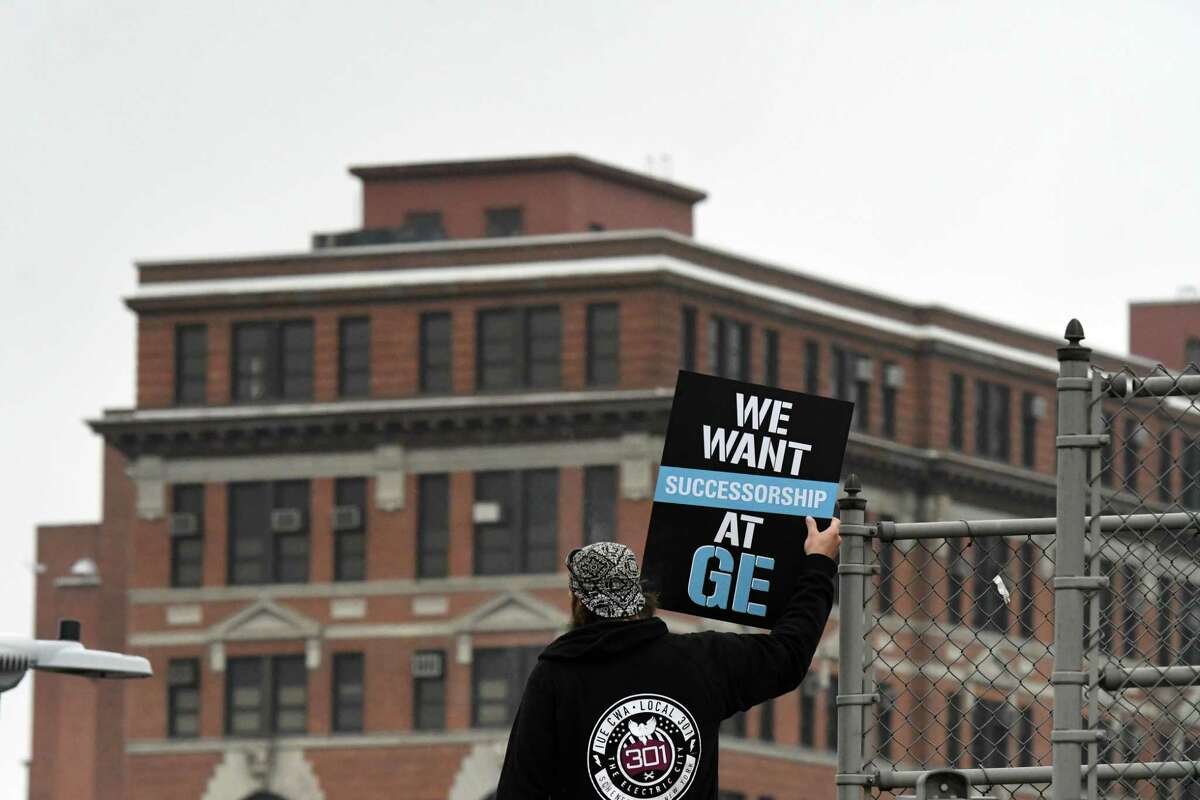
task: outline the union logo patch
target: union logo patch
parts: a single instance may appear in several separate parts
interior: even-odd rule
[[[644,798],[671,800],[684,794],[694,780],[701,751],[701,743],[695,719],[685,707],[670,698],[655,694],[640,694],[625,698],[612,705],[598,720],[589,738],[588,771],[595,789],[608,800],[640,800]]]

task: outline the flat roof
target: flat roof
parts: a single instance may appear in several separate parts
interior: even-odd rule
[[[549,155],[469,160],[350,166],[347,171],[363,180],[411,180],[437,178],[453,178],[554,171],[574,171],[629,186],[691,204],[704,200],[708,196],[705,192],[677,183],[601,162],[575,154],[553,154]]]

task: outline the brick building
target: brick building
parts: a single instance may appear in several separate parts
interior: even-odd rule
[[[102,519],[95,525],[47,526],[38,530],[37,634],[51,638],[57,617],[81,618],[86,645],[142,653],[154,664],[152,680],[96,684],[44,674],[36,677],[31,799],[185,798],[198,800],[386,798],[484,800],[494,789],[509,723],[536,653],[568,622],[564,553],[587,541],[615,538],[641,550],[676,369],[683,367],[851,399],[858,405],[846,465],[861,475],[876,515],[899,520],[1041,515],[1054,511],[1054,340],[935,307],[914,306],[703,245],[693,239],[692,209],[704,194],[676,184],[573,156],[354,168],[363,186],[363,228],[315,235],[311,251],[138,263],[139,287],[125,302],[138,319],[136,404],[90,421],[104,442]],[[728,722],[722,742],[722,784],[730,798],[832,798],[836,636],[828,636],[802,689]],[[908,573],[881,550],[880,594],[896,583],[968,581],[954,569]],[[906,606],[906,592],[882,610],[977,624],[962,608]],[[1048,610],[1047,571],[1031,566],[1012,579],[1030,581],[1024,601]],[[1032,638],[1023,610],[982,622]],[[710,623],[667,614],[673,630],[695,630]],[[995,724],[966,710],[959,725]]]

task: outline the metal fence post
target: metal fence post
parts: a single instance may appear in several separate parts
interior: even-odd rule
[[[866,557],[869,530],[865,525],[866,499],[860,496],[861,486],[857,475],[852,474],[845,480],[844,493],[839,499],[842,540],[839,555],[839,692],[837,698],[837,800],[862,800],[869,777],[863,773],[864,709],[867,702],[865,689],[866,581],[871,569]]]
[[[1085,513],[1088,485],[1087,481],[1088,453],[1095,444],[1089,434],[1088,414],[1091,386],[1088,377],[1091,349],[1078,343],[1085,337],[1081,324],[1073,318],[1064,333],[1068,344],[1057,350],[1060,364],[1057,386],[1058,405],[1057,438],[1057,529],[1054,564],[1054,665],[1052,679],[1054,697],[1052,743],[1052,795],[1055,800],[1080,800],[1082,793],[1082,749],[1087,735],[1082,730],[1082,689],[1088,678],[1083,669],[1085,566]]]

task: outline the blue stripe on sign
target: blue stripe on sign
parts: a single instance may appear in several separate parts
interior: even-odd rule
[[[654,500],[661,502],[801,516],[832,517],[835,508],[837,483],[675,467],[663,465],[659,470]]]

